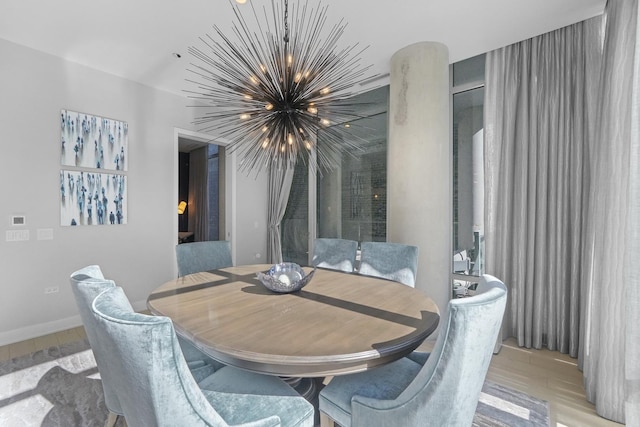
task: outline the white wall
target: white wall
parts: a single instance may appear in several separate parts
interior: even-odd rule
[[[174,247],[176,242],[177,154],[174,138],[174,128],[192,129],[189,103],[186,99],[7,42],[0,39],[0,147],[1,151],[0,184],[2,199],[0,206],[0,275],[2,294],[0,298],[0,345],[79,325],[80,321],[68,281],[70,272],[89,264],[99,264],[106,276],[115,280],[125,291],[136,308],[143,308],[151,290],[176,276]],[[60,227],[59,197],[60,147],[60,109],[66,109],[126,121],[129,126],[128,179],[128,224],[117,226]],[[263,262],[266,249],[266,179],[238,176],[236,201],[239,214],[236,220],[237,234],[236,263]],[[31,239],[24,242],[5,242],[5,231],[12,230],[10,216],[24,214]],[[53,240],[36,240],[37,229],[53,229]],[[59,293],[45,295],[44,288],[58,286]]]

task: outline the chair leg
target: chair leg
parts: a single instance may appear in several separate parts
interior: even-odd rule
[[[118,419],[119,415],[112,412],[109,412],[108,417],[105,424],[105,427],[113,427],[115,426]]]
[[[335,427],[334,419],[333,421],[328,415],[323,412],[320,412],[320,426],[323,427]]]

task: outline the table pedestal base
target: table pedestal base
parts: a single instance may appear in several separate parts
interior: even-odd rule
[[[303,397],[307,400],[312,403],[316,399],[318,391],[316,384],[316,380],[312,378],[283,377],[282,378],[285,382],[293,388]]]
[[[323,385],[324,378],[309,378],[287,377],[281,377],[285,382],[293,388],[303,397],[313,405],[315,409],[315,420],[314,425],[319,427],[320,423],[318,405],[319,405],[318,398],[318,394]]]

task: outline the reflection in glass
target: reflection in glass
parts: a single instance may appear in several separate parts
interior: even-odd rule
[[[454,159],[453,170],[453,206],[454,226],[453,247],[454,245],[453,272],[458,274],[479,275],[483,273],[484,207],[483,141],[483,114],[484,86],[476,89],[454,94],[453,99],[453,155]]]
[[[386,192],[387,116],[386,112],[359,119],[350,123],[352,135],[359,139],[361,150],[354,154],[344,153],[340,160],[340,167],[330,174],[318,175],[317,186],[317,213],[318,237],[339,238],[361,241],[386,241]],[[322,135],[319,136],[319,149],[321,149]]]
[[[308,182],[308,165],[300,161],[296,164],[288,202],[284,217],[281,223],[281,236],[283,260],[287,262],[292,262],[301,265],[308,265],[308,245],[309,231],[308,202],[309,197]]]

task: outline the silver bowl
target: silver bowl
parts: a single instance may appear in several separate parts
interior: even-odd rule
[[[266,273],[258,272],[257,277],[264,286],[273,292],[282,293],[289,293],[299,291],[310,282],[315,272],[315,268],[306,276],[304,270],[298,264],[292,263],[280,263],[272,266]]]

